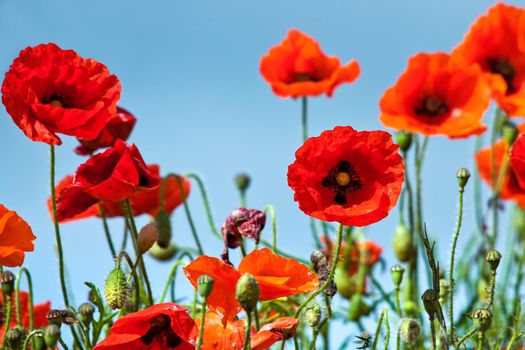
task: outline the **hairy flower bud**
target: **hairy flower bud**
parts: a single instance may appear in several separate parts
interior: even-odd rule
[[[5,339],[7,344],[7,348],[10,349],[14,350],[18,350],[21,346],[23,334],[21,330],[17,328],[11,328],[6,331],[5,335]]]
[[[393,247],[394,253],[397,259],[402,262],[408,262],[413,256],[413,242],[411,234],[409,229],[403,224],[399,224],[396,228],[394,232],[393,239]]]
[[[468,169],[464,168],[460,168],[457,172],[456,176],[458,181],[459,189],[462,193],[463,192],[466,185],[467,184],[470,177],[470,173]]]
[[[498,267],[502,256],[497,250],[493,249],[492,249],[487,253],[486,258],[486,260],[490,267],[490,269],[494,272],[496,271]]]
[[[422,294],[421,299],[422,299],[425,310],[430,317],[434,317],[438,312],[437,308],[436,307],[436,303],[438,299],[438,297],[436,294],[435,290],[431,289],[428,289]]]
[[[481,330],[479,331],[485,332],[490,328],[492,321],[493,314],[487,309],[476,309],[471,315],[472,320],[473,318],[474,324]]]
[[[11,296],[14,291],[14,286],[15,276],[12,272],[7,270],[2,273],[1,278],[1,286],[2,290],[7,296]]]
[[[199,276],[197,280],[198,288],[198,292],[200,296],[204,298],[208,298],[212,291],[213,290],[214,280],[210,275],[204,274]]]
[[[422,327],[420,323],[416,319],[410,318],[402,318],[399,323],[399,333],[402,339],[405,343],[412,344],[421,336],[422,332]]]
[[[105,293],[106,301],[109,307],[113,309],[119,309],[124,308],[129,297],[130,289],[130,285],[125,274],[121,269],[117,267],[111,271],[106,280],[105,285]]]
[[[50,324],[44,328],[44,339],[45,343],[49,349],[53,349],[55,348],[61,333],[60,330],[59,326],[55,324]]]
[[[412,134],[409,132],[403,130],[399,130],[397,134],[397,143],[400,147],[401,151],[404,152],[408,151],[412,143]]]
[[[404,271],[405,273],[405,270],[401,265],[397,264],[391,268],[391,275],[393,283],[396,288],[399,288],[402,282]]]
[[[172,231],[170,215],[166,210],[160,210],[155,218],[157,232],[156,230],[156,239],[159,246],[163,248],[168,248],[171,241]]]
[[[137,238],[137,246],[139,254],[143,254],[147,252],[153,245],[157,239],[158,235],[158,227],[156,223],[150,223],[141,228],[140,232]]]
[[[260,293],[260,289],[257,282],[253,276],[247,273],[238,280],[236,287],[236,297],[239,302],[243,308],[247,313],[251,313],[255,308],[259,299]]]
[[[85,324],[89,324],[92,320],[95,309],[92,303],[83,303],[78,307],[78,311],[80,316],[80,321],[81,321]]]
[[[304,318],[307,324],[311,327],[316,327],[319,323],[321,319],[322,313],[322,311],[320,305],[315,301],[311,301],[306,307],[304,311]]]
[[[156,241],[151,248],[149,250],[150,255],[157,260],[162,261],[168,261],[172,259],[176,254],[178,250],[176,245],[174,243],[170,243],[168,247],[166,248],[162,248]]]

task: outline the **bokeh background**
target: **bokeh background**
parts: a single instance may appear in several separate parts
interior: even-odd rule
[[[55,0],[0,0],[0,73],[4,73],[22,48],[45,42],[52,42],[103,62],[121,80],[123,88],[120,105],[130,110],[139,119],[130,141],[137,144],[147,162],[161,164],[161,173],[197,171],[205,180],[217,226],[238,206],[238,196],[232,180],[236,172],[248,172],[253,180],[248,196],[248,206],[261,209],[267,204],[273,204],[277,212],[278,240],[280,249],[307,259],[313,247],[307,217],[299,211],[286,180],[287,167],[294,159],[294,152],[301,145],[299,101],[277,98],[259,74],[259,59],[273,46],[279,43],[292,27],[316,37],[327,54],[336,55],[344,62],[357,58],[363,71],[356,83],[339,87],[332,98],[321,97],[310,99],[310,134],[314,135],[338,125],[350,125],[359,130],[383,129],[378,120],[378,100],[404,69],[409,57],[418,52],[449,51],[460,41],[471,23],[495,2],[486,0],[466,1],[352,0],[324,2],[295,0],[281,1],[181,1],[93,0],[87,1]],[[36,301],[50,299],[57,308],[62,307],[52,223],[45,204],[49,191],[49,157],[47,145],[29,141],[1,107],[0,112],[0,203],[18,212],[32,227],[37,237],[35,252],[26,255],[26,264],[31,270],[36,288]],[[455,171],[462,166],[472,167],[473,139],[456,141],[437,136],[430,140],[424,174],[424,189],[426,220],[430,231],[439,241],[441,259],[447,267],[449,242],[455,225],[457,190]],[[91,219],[62,225],[62,230],[69,280],[76,304],[86,301],[87,291],[83,281],[92,281],[100,287],[113,264],[99,220]],[[222,248],[208,228],[199,194],[193,191],[189,203],[207,254],[218,256]],[[366,230],[366,236],[382,245],[388,267],[394,263],[391,246],[391,237],[398,219],[395,209],[388,218]],[[57,180],[74,171],[85,159],[72,153],[77,141],[63,136],[64,144],[57,149]],[[174,239],[178,245],[193,245],[182,207],[173,215]],[[170,265],[153,261],[148,256],[146,260],[157,296],[164,284]],[[474,230],[473,193],[472,186],[467,190],[464,233]],[[335,326],[332,339],[334,345],[358,331],[353,324]],[[177,296],[190,295],[190,284],[180,275],[177,284]],[[110,225],[118,242],[122,233],[122,219],[113,219]],[[388,270],[381,279],[387,289],[391,286]]]

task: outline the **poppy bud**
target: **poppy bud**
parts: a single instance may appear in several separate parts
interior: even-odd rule
[[[408,151],[411,145],[412,141],[412,135],[411,133],[404,130],[400,130],[397,134],[397,142],[400,147],[401,151],[404,152]]]
[[[85,324],[89,324],[92,320],[95,309],[92,303],[84,303],[79,306],[78,311],[80,315],[80,320]]]
[[[59,326],[55,324],[50,324],[44,328],[44,339],[46,346],[47,344],[48,349],[53,349],[55,348],[59,338],[61,334]]]
[[[239,302],[243,308],[247,313],[251,313],[255,308],[260,296],[260,290],[257,282],[253,276],[246,273],[238,280],[236,287],[236,297]]]
[[[171,241],[171,236],[172,230],[171,225],[170,214],[164,210],[160,210],[155,218],[157,229],[157,243],[163,248],[168,248]]]
[[[477,309],[472,313],[471,317],[473,321],[477,328],[478,327],[481,332],[485,332],[490,328],[492,321],[492,313],[487,309]]]
[[[311,301],[306,307],[304,313],[304,318],[307,324],[311,327],[316,327],[319,323],[321,319],[322,311],[320,305],[315,301]]]
[[[396,288],[399,288],[402,282],[404,271],[405,273],[405,270],[401,265],[397,264],[391,268],[391,275],[393,283]]]
[[[214,283],[214,278],[206,274],[204,274],[199,276],[197,280],[198,288],[198,292],[200,296],[204,298],[208,298],[212,291]]]
[[[239,173],[241,174],[236,175],[234,179],[235,184],[239,191],[244,192],[248,189],[249,185],[250,185],[251,179],[249,175],[244,173]]]
[[[17,350],[21,347],[21,345],[23,334],[20,329],[16,328],[11,328],[6,331],[5,336],[6,344],[8,349]]]
[[[137,246],[139,254],[143,254],[147,252],[153,245],[157,239],[158,233],[157,223],[150,223],[141,228],[140,232],[137,238]]]
[[[54,324],[60,327],[62,325],[63,319],[63,315],[61,310],[53,309],[46,313],[46,318],[49,324]]]
[[[41,333],[36,333],[31,339],[31,345],[32,345],[34,350],[45,350],[46,347],[43,334]]]
[[[422,332],[422,327],[420,323],[416,319],[410,318],[401,318],[399,325],[399,333],[402,340],[406,343],[412,344],[421,336]]]
[[[421,299],[422,299],[425,310],[430,317],[434,317],[438,312],[438,311],[436,307],[436,302],[438,298],[434,289],[428,289],[422,294]]]
[[[2,290],[7,296],[11,296],[14,291],[14,287],[15,275],[10,271],[4,271],[1,276],[1,286]]]
[[[352,296],[350,300],[350,305],[348,311],[348,319],[352,321],[357,321],[363,316],[369,315],[372,310],[364,301],[361,294],[357,293]]]
[[[460,168],[457,172],[456,176],[458,181],[459,189],[462,193],[464,191],[464,187],[465,187],[470,177],[470,172],[465,168]]]
[[[516,139],[519,133],[519,132],[516,126],[512,123],[508,121],[503,125],[502,130],[502,136],[508,146],[512,145]]]
[[[168,261],[172,259],[176,254],[178,250],[175,244],[171,243],[169,245],[167,248],[162,248],[156,241],[150,249],[149,252],[152,257],[160,261]]]
[[[105,285],[105,294],[107,303],[110,308],[115,309],[119,309],[124,308],[129,297],[130,290],[130,286],[124,273],[121,269],[117,267],[111,271],[106,280]]]
[[[493,249],[492,249],[487,253],[486,260],[489,265],[492,272],[496,272],[496,271],[498,267],[502,256],[497,250]]]
[[[397,259],[402,262],[408,262],[413,256],[413,243],[411,234],[409,229],[403,224],[399,224],[396,228],[393,237],[393,247],[394,253]]]

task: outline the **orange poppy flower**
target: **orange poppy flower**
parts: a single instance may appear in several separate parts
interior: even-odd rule
[[[510,151],[510,160],[511,168],[521,189],[525,192],[525,134],[521,134],[514,142]]]
[[[351,246],[347,257],[345,255],[347,251],[347,243],[342,241],[340,253],[340,260],[344,265],[345,269],[350,276],[355,275],[358,271],[361,258],[361,251],[366,251],[366,263],[370,268],[379,261],[382,251],[382,247],[370,240],[365,240],[363,241],[355,241],[353,245]],[[334,243],[326,236],[322,236],[321,241],[324,245],[323,249],[327,254],[331,261],[332,257]]]
[[[503,199],[514,200],[520,207],[525,208],[525,190],[519,184],[516,172],[513,168],[516,165],[514,160],[509,166],[502,182],[500,197]],[[489,146],[479,151],[475,156],[480,177],[490,186],[493,187],[492,174],[492,160],[491,147]],[[504,140],[499,140],[494,145],[495,165],[496,174],[499,174],[503,159],[507,155],[508,147]]]
[[[225,320],[231,319],[243,309],[237,300],[235,290],[238,279],[245,273],[251,274],[258,282],[260,289],[260,300],[263,301],[313,291],[318,287],[318,280],[316,275],[306,266],[293,259],[285,258],[275,254],[268,248],[253,251],[242,259],[237,269],[217,258],[206,256],[200,256],[183,269],[186,276],[196,289],[198,276],[206,274],[214,278],[214,286],[207,303],[210,308],[223,316]]]
[[[523,17],[524,10],[514,6],[498,3],[489,9],[488,13],[479,17],[469,30],[462,43],[453,51],[453,55],[458,57],[470,64],[478,64],[487,75],[492,87],[495,98],[502,109],[512,116],[525,116],[525,51],[520,50],[519,43],[524,40],[525,32],[520,30],[520,17]]]
[[[236,320],[228,321],[224,327],[220,315],[213,312],[207,312],[205,320],[205,324],[203,338],[202,350],[221,350],[225,349],[232,350],[241,350],[244,348],[245,336],[245,324],[244,320]],[[281,317],[269,324],[263,325],[257,333],[252,329],[250,340],[250,350],[264,350],[268,349],[277,342],[288,339],[294,335],[298,325],[298,319],[287,317]],[[196,322],[200,324],[200,319]]]
[[[47,313],[51,310],[51,301],[47,301],[33,306],[33,310],[34,326],[36,328],[42,327],[48,324],[48,321],[46,317]],[[29,294],[24,291],[20,291],[19,296],[19,301],[21,317],[21,325],[27,329],[29,328],[30,307],[29,300]],[[14,327],[17,325],[16,312],[16,307],[14,301],[12,304],[10,320],[10,327]],[[3,322],[0,328],[0,335],[3,337],[5,330]],[[0,293],[0,306],[2,306],[2,311],[4,308],[2,296]]]
[[[442,135],[454,138],[466,137],[484,132],[487,128],[481,121],[491,99],[491,91],[483,76],[479,67],[475,65],[468,65],[452,59],[446,53],[436,53],[432,54],[420,53],[410,59],[406,71],[401,75],[396,84],[387,90],[380,101],[381,114],[380,119],[385,126],[398,130],[405,130],[430,136],[435,135]]]
[[[365,226],[376,222],[386,217],[397,201],[404,178],[404,167],[402,158],[398,152],[399,146],[394,143],[390,134],[383,131],[357,131],[348,126],[325,131],[320,136],[309,138],[296,152],[296,161],[288,167],[288,184],[294,191],[294,199],[299,203],[299,207],[305,214],[324,221],[335,221],[348,226]]]
[[[357,61],[353,60],[342,66],[338,58],[325,55],[316,40],[297,30],[291,30],[285,40],[279,45],[272,48],[266,56],[262,57],[260,64],[260,71],[263,77],[271,86],[274,93],[282,97],[293,97],[316,96],[323,94],[331,97],[334,91],[340,84],[353,82],[360,75],[360,69]]]
[[[14,211],[9,210],[0,204],[0,265],[11,267],[20,266],[24,263],[24,252],[31,252],[34,250],[34,246],[33,242],[36,238],[33,234],[30,226]]]

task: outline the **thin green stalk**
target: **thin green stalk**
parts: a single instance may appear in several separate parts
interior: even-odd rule
[[[6,310],[4,326],[3,343],[2,349],[5,349],[6,345],[6,336],[7,332],[10,328],[11,315],[12,303],[12,295],[7,295],[7,306]]]
[[[395,310],[397,311],[398,315],[400,318],[403,317],[403,314],[400,301],[400,287],[396,287],[394,291],[396,306]]]
[[[381,312],[381,313],[377,324],[375,333],[374,338],[371,349],[373,350],[377,350],[376,349],[378,342],[380,331],[384,317],[385,317],[385,311]]]
[[[137,275],[132,261],[130,257],[125,251],[122,251],[117,255],[116,260],[116,264],[117,268],[119,268],[121,263],[121,259],[122,261],[123,257],[131,270],[130,277],[131,278],[132,276],[135,283],[135,311],[139,311],[140,299],[140,284],[139,279]]]
[[[342,240],[343,225],[341,223],[337,232],[337,241],[335,251],[333,257],[333,261],[330,272],[328,277],[321,287],[316,291],[311,294],[299,307],[296,312],[294,318],[298,318],[301,312],[312,300],[326,289],[330,285],[335,273],[336,267],[339,261],[340,257],[340,252]]]
[[[197,174],[193,173],[185,174],[187,178],[193,179],[197,182],[201,195],[203,201],[204,207],[206,214],[208,223],[213,233],[216,237],[222,241],[222,235],[217,229],[214,223],[213,217],[211,211],[207,194],[204,184],[201,178]]]
[[[177,272],[179,266],[187,263],[186,261],[182,260],[177,260],[173,265],[171,269],[166,282],[162,293],[160,298],[158,302],[160,303],[164,302],[167,293],[172,280],[174,280],[176,276],[176,272]]]
[[[405,163],[405,186],[408,199],[408,217],[411,239],[413,243],[413,249],[412,247],[413,255],[409,264],[409,271],[408,275],[410,283],[407,283],[406,285],[408,289],[407,297],[411,300],[417,303],[418,301],[417,295],[418,295],[418,284],[411,281],[416,281],[418,278],[418,243],[416,235],[415,220],[414,198],[408,168],[408,161],[409,159],[404,151],[403,156]]]
[[[489,286],[489,301],[487,306],[485,307],[489,310],[492,306],[494,302],[495,293],[496,273],[495,269],[494,271],[491,272],[491,278]]]
[[[31,276],[29,270],[25,267],[21,267],[18,271],[16,280],[15,291],[15,302],[17,322],[18,326],[22,326],[21,320],[20,299],[19,295],[20,291],[20,285],[22,274],[23,272],[26,276],[28,285],[28,291],[29,299],[28,297],[29,307],[29,330],[33,330],[34,326],[33,293],[33,288]]]
[[[478,333],[478,350],[483,350],[483,345],[485,338],[485,334],[484,332],[480,330]]]
[[[449,319],[450,339],[449,341],[452,345],[454,342],[454,287],[455,283],[454,278],[454,268],[455,256],[456,248],[461,228],[462,223],[463,207],[463,201],[464,187],[460,185],[459,190],[459,211],[457,219],[456,230],[453,239],[452,249],[450,258],[449,279]]]
[[[307,140],[308,136],[308,101],[307,97],[303,97],[301,98],[302,106],[301,110],[302,120],[302,124],[301,122],[302,128],[302,134],[303,142]]]
[[[68,346],[66,344],[63,340],[61,336],[60,336],[58,340],[61,345],[62,346],[64,350],[69,350]]]
[[[197,342],[195,349],[201,349],[201,347],[205,325],[206,309],[207,297],[204,297],[202,302],[201,309],[201,321],[199,329],[199,334]]]
[[[432,341],[432,349],[435,350],[436,350],[436,332],[434,318],[430,318],[431,337]]]
[[[245,208],[247,207],[246,192],[245,190],[240,190],[239,193],[240,206],[241,208]]]
[[[246,313],[246,331],[245,338],[244,349],[242,350],[249,350],[251,347],[250,339],[251,331],[251,315],[250,313]]]
[[[470,330],[461,338],[460,338],[456,346],[456,349],[459,349],[462,344],[469,338],[477,332],[478,332],[479,329],[478,328],[474,328]]]
[[[519,328],[521,320],[521,302],[518,298],[517,303],[517,309],[515,313],[515,315],[513,327],[513,334],[511,338],[507,347],[508,350],[512,350],[512,347],[514,344],[519,338],[521,334]]]
[[[390,326],[389,321],[388,310],[386,307],[383,312],[385,313],[385,322],[386,332],[385,339],[384,350],[388,350],[390,338]]]
[[[319,332],[319,328],[318,327],[314,327],[313,329],[312,336],[312,340],[309,347],[309,350],[315,350],[316,348],[316,340],[318,336]]]
[[[401,332],[401,327],[398,327],[396,339],[396,350],[400,350],[401,339],[400,330]]]
[[[267,205],[264,209],[265,214],[270,213],[272,232],[272,250],[275,254],[277,251],[277,236],[276,221],[276,217],[274,207],[271,205]]]
[[[23,345],[21,349],[27,349],[31,340],[35,335],[39,334],[43,334],[43,332],[41,329],[37,329],[32,331],[27,335],[27,336],[24,341]]]
[[[116,255],[116,251],[112,240],[106,215],[105,211],[100,202],[98,205],[102,221],[106,239],[108,243],[109,248],[113,257],[117,256]]]

